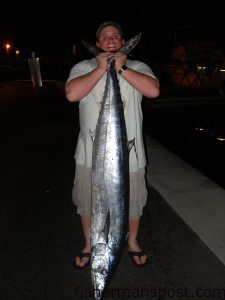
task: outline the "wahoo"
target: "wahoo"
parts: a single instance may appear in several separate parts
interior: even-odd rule
[[[91,276],[95,300],[102,299],[105,290],[108,286],[121,257],[128,232],[129,206],[129,192],[130,188],[129,175],[129,151],[135,141],[128,142],[124,113],[123,104],[121,97],[119,84],[115,67],[114,59],[109,65],[107,73],[106,85],[96,128],[94,134],[90,132],[93,141],[92,164],[92,204],[91,227],[90,237],[91,239]],[[141,33],[123,45],[117,52],[129,53],[136,45],[140,39]],[[95,55],[99,54],[98,50],[93,46],[83,41],[83,43],[91,53]]]

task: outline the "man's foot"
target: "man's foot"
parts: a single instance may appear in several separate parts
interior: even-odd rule
[[[142,267],[146,265],[148,261],[146,253],[142,250],[138,251],[132,251],[128,249],[128,252],[131,258],[133,263],[138,267]]]
[[[148,260],[148,258],[146,254],[140,247],[136,240],[128,240],[128,242],[127,249],[130,256],[134,264],[139,267],[139,266],[143,266],[147,264]]]
[[[81,269],[82,269],[89,265],[90,261],[90,259],[91,253],[89,252],[83,252],[83,253],[81,252],[75,259],[75,260],[74,264],[76,268]]]

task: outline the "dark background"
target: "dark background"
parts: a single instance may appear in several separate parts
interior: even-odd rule
[[[142,54],[153,57],[169,56],[173,50],[174,46],[174,37],[175,33],[185,26],[195,25],[206,26],[213,29],[212,36],[214,39],[217,34],[221,39],[224,34],[224,25],[222,1],[214,1],[207,4],[205,1],[182,1],[178,2],[154,1],[134,1],[134,3],[127,1],[105,1],[101,2],[97,1],[88,2],[84,1],[65,2],[48,2],[38,1],[25,4],[22,2],[1,4],[0,15],[0,30],[1,44],[8,42],[25,54],[35,50],[38,54],[59,55],[67,55],[71,54],[73,45],[76,45],[76,55],[82,55],[83,47],[80,42],[82,38],[95,42],[95,32],[99,23],[109,19],[117,21],[121,24],[127,39],[141,31],[142,33]],[[177,38],[188,38],[187,34],[183,29]],[[209,30],[202,30],[200,33],[202,39],[205,31],[207,36],[204,38],[209,38]]]

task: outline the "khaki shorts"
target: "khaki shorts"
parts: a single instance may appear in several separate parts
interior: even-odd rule
[[[85,217],[90,218],[91,214],[91,169],[80,165],[76,165],[74,184],[72,192],[72,199],[74,204],[77,208],[77,213]],[[136,172],[130,172],[130,201],[129,220],[139,220],[143,212],[143,207],[146,205],[148,193],[147,191],[145,177],[145,169],[143,168]]]

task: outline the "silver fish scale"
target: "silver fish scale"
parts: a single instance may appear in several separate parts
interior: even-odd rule
[[[129,194],[129,154],[126,127],[122,100],[121,98],[117,76],[113,62],[110,66],[107,77],[105,93],[96,128],[93,147],[92,170],[92,191],[93,195],[92,200],[91,237],[91,245],[92,249],[91,264],[92,281],[94,289],[101,293],[105,288],[111,278],[118,263],[123,250],[123,246],[126,239],[128,224]],[[97,297],[97,292],[96,299],[102,299]]]

